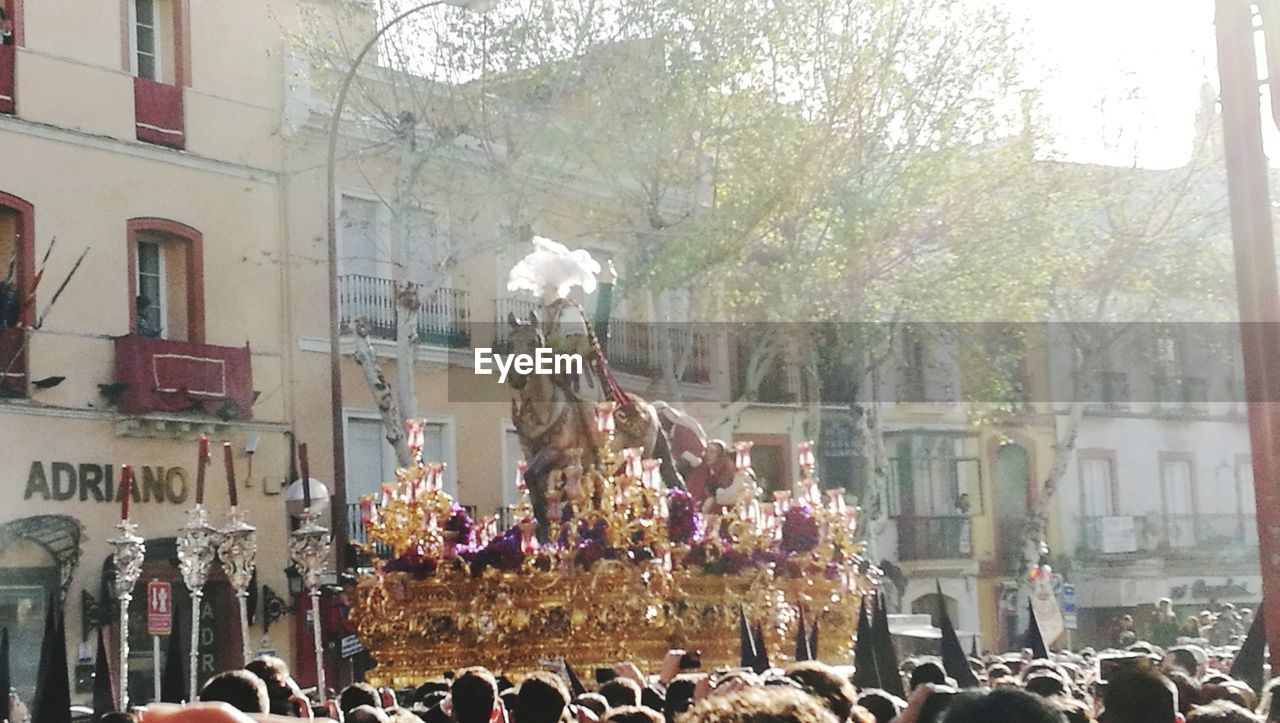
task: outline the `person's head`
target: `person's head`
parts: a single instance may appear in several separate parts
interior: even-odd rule
[[[296,712],[290,698],[301,693],[291,676],[287,665],[283,659],[275,656],[259,656],[245,665],[244,669],[262,679],[267,688],[270,708],[269,713],[277,715],[291,715]]]
[[[1242,682],[1228,679],[1224,681],[1203,685],[1201,689],[1200,702],[1205,704],[1218,700],[1231,702],[1251,711],[1257,704],[1257,697],[1249,686]]]
[[[1167,597],[1160,599],[1157,604],[1157,609],[1163,613],[1173,613],[1173,604],[1171,599]]]
[[[575,701],[576,704],[593,712],[598,717],[603,717],[607,712],[609,708],[609,704],[602,694],[591,692],[578,695]]]
[[[502,705],[510,715],[514,716],[517,711],[519,698],[518,689],[514,687],[499,691],[498,696],[502,703]],[[501,688],[501,681],[497,684]]]
[[[602,719],[603,723],[665,723],[663,716],[650,708],[638,706],[624,706],[612,708]]]
[[[414,692],[414,700],[417,702],[424,702],[428,696],[438,693],[443,694],[448,693],[449,689],[449,685],[443,681],[439,680],[424,682],[416,688]]]
[[[1099,720],[1105,723],[1173,723],[1181,718],[1178,708],[1177,689],[1170,680],[1153,668],[1141,667],[1124,670],[1109,681],[1104,696],[1104,708]]]
[[[704,453],[705,463],[715,463],[727,456],[728,443],[721,439],[712,439],[707,442]]]
[[[344,723],[389,723],[390,719],[383,710],[375,706],[362,704],[345,713],[343,717]]]
[[[741,688],[724,694],[713,695],[694,705],[681,719],[681,723],[837,723],[827,708],[810,695],[790,688],[757,686]]]
[[[451,688],[452,706],[454,719],[459,723],[490,723],[496,711],[497,685],[495,678],[488,670],[482,667],[473,667],[462,670],[453,681]]]
[[[1224,700],[1218,700],[1194,708],[1186,718],[1187,723],[1260,723],[1263,719],[1238,704]]]
[[[673,723],[676,717],[686,712],[692,705],[698,678],[693,675],[677,675],[667,687],[664,705],[664,715],[668,723]]]
[[[795,663],[786,670],[786,676],[798,682],[805,691],[821,700],[839,721],[847,721],[850,717],[851,711],[856,701],[856,692],[849,680],[840,674],[832,667],[817,661]]]
[[[206,682],[199,695],[199,700],[203,702],[224,702],[245,713],[267,713],[270,706],[266,685],[261,679],[245,670],[232,670],[215,675]]]
[[[610,708],[641,705],[641,690],[639,685],[633,680],[626,678],[613,678],[600,687],[599,692],[606,700]]]
[[[954,688],[944,685],[928,684],[931,691],[921,707],[917,720],[921,723],[936,723],[943,720],[958,693]]]
[[[1123,614],[1119,619],[1119,623],[1122,629],[1126,630],[1131,629],[1134,625],[1134,620],[1131,614]]]
[[[1165,675],[1177,687],[1179,706],[1179,712],[1185,716],[1194,706],[1203,702],[1201,698],[1201,688],[1200,683],[1182,669],[1174,668],[1165,670]]]
[[[917,664],[911,672],[910,679],[910,689],[914,690],[920,686],[926,684],[944,685],[948,683],[945,671],[937,662],[927,660]]]
[[[556,723],[569,703],[570,695],[566,686],[558,676],[540,671],[531,674],[519,686],[515,708],[520,723]]]
[[[368,706],[381,710],[381,701],[377,690],[372,686],[366,683],[354,683],[341,690],[337,699],[338,708],[344,715],[360,706]]]
[[[1163,661],[1163,667],[1167,669],[1181,669],[1193,678],[1200,680],[1204,675],[1208,660],[1207,655],[1201,647],[1193,645],[1185,645],[1171,648],[1166,652]]]
[[[1065,719],[1062,711],[1041,697],[1009,687],[987,691],[973,690],[960,693],[955,695],[941,720],[945,723],[1064,723]]]
[[[1043,698],[1070,697],[1070,687],[1065,679],[1055,671],[1042,670],[1029,675],[1026,679],[1024,685],[1026,691]]]
[[[1083,701],[1072,698],[1060,698],[1050,699],[1050,703],[1062,713],[1068,723],[1093,723],[1093,714],[1091,706]]]
[[[905,701],[883,690],[877,689],[868,689],[857,698],[857,704],[869,711],[874,716],[876,723],[887,723],[897,716],[905,707]]]

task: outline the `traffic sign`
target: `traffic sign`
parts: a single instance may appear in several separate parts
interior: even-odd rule
[[[147,626],[149,634],[155,636],[171,634],[173,613],[171,584],[167,582],[151,581],[147,588]]]
[[[1062,603],[1062,610],[1065,627],[1070,630],[1074,630],[1078,628],[1076,600],[1076,592],[1073,584],[1064,584],[1061,589]]]

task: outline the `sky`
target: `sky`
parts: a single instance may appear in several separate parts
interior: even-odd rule
[[[1216,88],[1218,84],[1213,19],[1213,2],[1207,0],[997,0],[1025,30],[1024,44],[1029,53],[1023,70],[1039,94],[1040,109],[1061,142],[1056,149],[1069,160],[1161,168],[1181,165],[1190,153],[1201,86],[1206,79]]]

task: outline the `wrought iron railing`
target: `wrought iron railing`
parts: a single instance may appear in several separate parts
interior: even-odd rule
[[[340,303],[343,323],[348,324],[360,317],[366,318],[372,336],[381,339],[395,339],[397,334],[396,286],[394,280],[370,276],[349,274],[340,278]],[[454,348],[467,347],[470,343],[470,328],[469,295],[466,291],[441,287],[427,292],[416,286],[420,299],[416,331],[418,342]]]
[[[1222,513],[1218,514],[1185,514],[1126,516],[1081,516],[1079,546],[1082,552],[1095,555],[1118,554],[1153,554],[1164,553],[1216,555],[1254,550],[1258,547],[1257,520],[1252,514]]]
[[[1191,412],[1203,410],[1207,399],[1207,382],[1204,378],[1175,376],[1154,376],[1154,382],[1156,407],[1163,411],[1172,412]]]
[[[969,517],[957,515],[953,516],[921,517],[897,517],[898,548],[900,560],[932,560],[967,559],[972,556],[971,524]]]
[[[1088,381],[1088,395],[1089,409],[1097,411],[1121,411],[1128,409],[1130,398],[1129,375],[1124,372],[1100,372],[1095,374]]]

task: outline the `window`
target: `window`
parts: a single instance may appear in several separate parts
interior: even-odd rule
[[[502,429],[503,471],[502,502],[503,507],[518,504],[520,497],[515,482],[515,472],[517,463],[525,458],[525,454],[518,435],[511,421],[503,420]]]
[[[132,219],[128,225],[130,278],[129,283],[129,300],[131,312],[131,332],[141,336],[204,344],[204,311],[202,265],[202,235],[194,229],[176,222],[160,219]]]
[[[395,482],[398,463],[393,449],[386,439],[381,419],[374,414],[348,413],[345,436],[346,450],[346,479],[349,503],[355,506],[362,495],[380,495],[381,484]],[[456,480],[451,423],[443,419],[426,419],[423,430],[424,437],[423,458],[426,462],[443,462],[447,464],[444,478],[445,490],[456,497]]]
[[[890,515],[906,517],[961,517],[981,514],[982,506],[980,465],[973,448],[974,438],[937,434],[910,434],[896,442],[894,457],[890,459],[890,472],[893,478],[890,491]]]
[[[0,46],[22,45],[21,11],[23,5],[19,0],[0,0]]]
[[[1196,508],[1192,461],[1184,456],[1162,455],[1160,462],[1160,474],[1166,525],[1166,540],[1169,546],[1175,548],[1186,548],[1194,546],[1196,541],[1194,512]]]
[[[34,270],[32,243],[34,231],[34,216],[32,206],[19,198],[0,192],[0,396],[26,396],[27,345],[19,325],[34,323],[35,303],[28,303],[26,290],[31,287]]]
[[[160,81],[161,79],[158,73],[159,65],[158,28],[156,0],[134,0],[134,28],[135,74],[139,77]]]
[[[1082,450],[1079,459],[1079,473],[1081,489],[1081,513],[1083,517],[1090,518],[1110,516],[1116,514],[1115,500],[1116,494],[1114,475],[1114,460],[1106,453],[1092,453]]]
[[[165,326],[165,314],[166,298],[163,271],[163,258],[160,243],[154,240],[139,240],[136,247],[137,261],[137,314],[138,318],[137,331],[139,335],[154,338],[162,338]]]
[[[1236,456],[1235,472],[1237,491],[1238,512],[1243,515],[1252,516],[1256,514],[1256,494],[1252,459],[1249,454],[1241,454]]]
[[[186,64],[183,57],[185,50],[185,3],[189,0],[129,0],[128,36],[129,50],[126,68],[136,77],[173,86],[182,86],[188,83]]]
[[[385,257],[379,253],[378,202],[344,194],[341,200],[340,225],[341,254],[339,260],[340,274],[390,278],[389,269],[380,269],[379,260]]]

